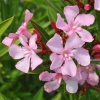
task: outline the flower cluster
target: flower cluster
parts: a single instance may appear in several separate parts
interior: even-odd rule
[[[50,63],[51,61],[50,68],[51,72],[46,71],[42,72],[39,76],[40,81],[46,81],[46,82],[44,86],[45,91],[50,92],[55,90],[59,88],[61,83],[62,83],[62,79],[64,81],[66,85],[66,89],[69,93],[73,93],[77,92],[78,88],[78,84],[83,85],[87,83],[93,86],[99,83],[99,76],[96,74],[95,69],[100,69],[100,65],[99,64],[93,65],[95,64],[91,64],[91,61],[94,61],[99,59],[93,59],[91,60],[91,56],[89,50],[85,48],[85,44],[88,42],[93,42],[94,39],[90,32],[86,30],[83,26],[89,26],[93,24],[95,20],[94,16],[91,14],[79,14],[79,10],[78,6],[74,5],[76,6],[66,6],[64,9],[64,13],[67,23],[64,21],[64,17],[63,19],[60,14],[57,14],[57,19],[56,23],[52,23],[53,27],[55,28],[56,32],[52,38],[45,44],[41,43],[43,44],[43,48],[37,43],[39,42],[40,43],[41,42],[41,38],[40,34],[37,29],[35,30],[33,35],[28,31],[27,26],[29,21],[33,16],[33,14],[28,10],[26,10],[25,15],[25,20],[22,24],[18,29],[16,33],[10,33],[8,37],[5,37],[2,43],[8,46],[9,46],[9,52],[10,56],[14,59],[21,59],[15,66],[17,69],[25,73],[29,73],[30,67],[32,71],[44,61],[36,54],[39,53],[43,53],[44,48],[47,52],[51,53],[50,54]],[[100,0],[95,0],[95,9],[99,10],[100,9],[100,5],[97,4],[100,3]],[[95,45],[92,50],[96,52],[100,52],[100,45]],[[19,39],[19,40],[22,45],[23,46],[20,46],[16,44],[14,44],[15,39]]]

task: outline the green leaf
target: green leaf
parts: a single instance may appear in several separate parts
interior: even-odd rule
[[[99,31],[100,34],[100,11],[96,11],[98,10],[94,11],[96,12],[96,17],[98,25]]]
[[[49,7],[51,8],[57,13],[61,14],[63,17],[64,15],[61,10],[61,9],[58,8],[52,0],[44,0]]]
[[[62,95],[59,93],[50,100],[62,100]]]
[[[0,57],[7,53],[8,51],[8,47],[7,47],[1,43],[0,44],[0,49],[1,47],[0,52]]]
[[[4,21],[0,23],[0,36],[3,34],[10,25],[12,22],[14,18],[14,16],[10,18],[5,20]]]
[[[4,100],[1,94],[0,92],[0,100]]]
[[[31,22],[34,28],[39,31],[45,43],[46,42],[50,39],[50,38],[46,31],[38,24],[33,20],[31,20]]]
[[[57,14],[52,8],[48,7],[47,6],[48,16],[50,21],[56,21],[57,19]]]
[[[43,100],[43,90],[44,92],[43,87],[41,87],[38,92],[37,92],[32,100]]]

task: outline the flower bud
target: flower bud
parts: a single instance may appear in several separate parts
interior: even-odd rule
[[[90,4],[86,4],[85,3],[84,8],[86,11],[90,10],[91,7]]]
[[[41,41],[41,37],[40,32],[35,29],[34,31],[33,29],[34,34],[36,34],[39,41],[40,39]]]
[[[94,46],[93,49],[95,52],[100,52],[100,44],[98,44]]]
[[[56,27],[56,23],[53,21],[51,21],[51,24],[53,28],[57,31],[60,30]]]
[[[94,58],[100,59],[100,53],[96,54],[95,53]]]

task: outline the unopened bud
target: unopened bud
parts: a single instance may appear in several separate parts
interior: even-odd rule
[[[94,58],[100,59],[100,53],[96,54],[95,53]]]
[[[86,4],[85,3],[84,8],[86,11],[90,10],[91,7],[90,4]]]
[[[95,52],[100,52],[100,44],[98,44],[94,46],[93,49]]]
[[[33,29],[34,34],[38,35],[37,36],[37,39],[40,40],[41,40],[41,37],[40,32],[35,29],[34,31]]]
[[[51,24],[53,28],[57,31],[60,30],[56,27],[56,23],[53,21],[51,21]]]

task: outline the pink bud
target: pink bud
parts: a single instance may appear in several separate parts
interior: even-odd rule
[[[86,11],[90,10],[91,7],[90,4],[86,4],[85,3],[84,8]]]
[[[94,58],[100,59],[100,53],[96,54],[95,53]]]
[[[94,46],[93,49],[95,52],[100,52],[100,44],[98,44]]]
[[[35,29],[33,30],[34,34],[38,34],[37,35],[38,40],[41,40],[41,36],[39,31]]]
[[[53,21],[51,21],[51,24],[53,28],[57,31],[60,30],[56,27],[56,23]]]

